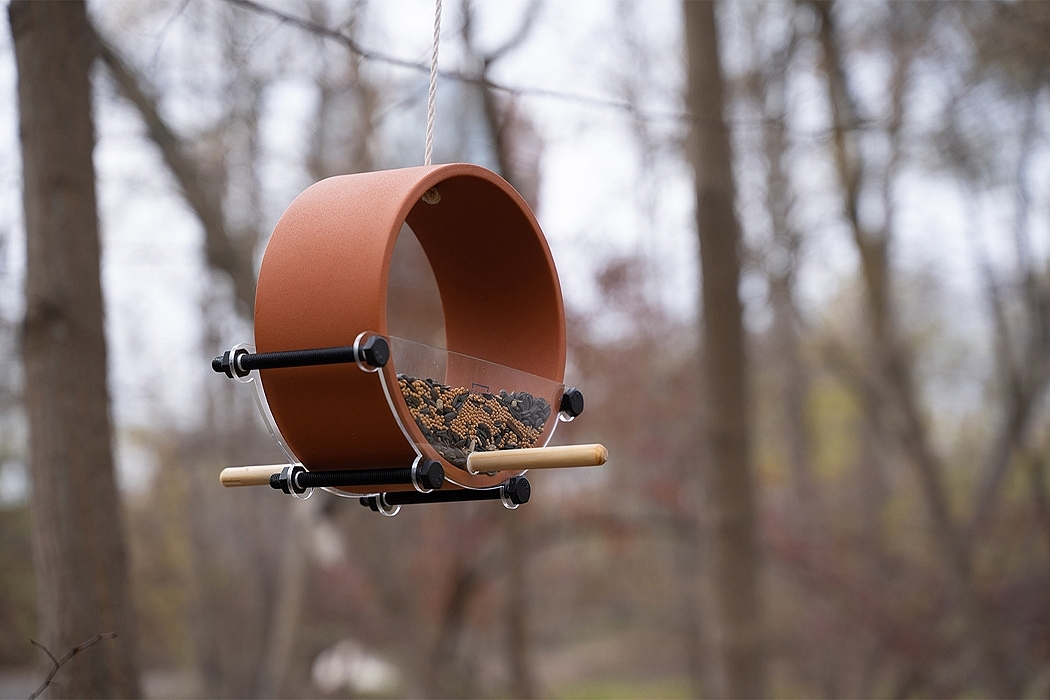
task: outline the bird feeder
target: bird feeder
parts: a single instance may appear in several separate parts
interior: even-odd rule
[[[267,484],[296,495],[318,485],[362,497],[362,502],[389,515],[401,504],[461,500],[499,499],[511,508],[528,500],[530,488],[522,473],[529,468],[599,465],[608,455],[601,445],[546,447],[559,422],[575,418],[583,409],[582,393],[563,384],[566,355],[565,313],[556,268],[542,231],[525,201],[504,179],[478,165],[452,164],[339,176],[318,182],[299,195],[280,218],[265,251],[258,278],[255,313],[255,347],[237,346],[212,362],[215,370],[255,385],[259,405],[274,437],[290,459],[288,465],[224,469],[221,481],[227,485]],[[405,223],[416,236],[431,266],[444,309],[445,349],[389,336],[387,325],[387,286],[395,242]]]

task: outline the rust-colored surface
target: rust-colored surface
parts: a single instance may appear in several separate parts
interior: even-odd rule
[[[562,382],[565,362],[565,322],[560,287],[550,251],[532,212],[518,194],[499,176],[477,165],[453,164],[332,177],[312,185],[294,200],[278,223],[264,255],[258,281],[255,315],[256,346],[259,352],[350,345],[363,330],[387,335],[386,308],[388,270],[398,232],[406,220],[427,253],[444,307],[447,349]],[[262,371],[262,381],[271,411],[288,445],[309,470],[408,466],[415,455],[388,406],[378,374],[362,372],[355,364]],[[509,476],[473,476],[443,461],[448,477],[473,488],[495,485]],[[396,409],[417,443],[424,443],[393,381]],[[442,198],[436,205],[421,201],[421,196],[434,187]],[[449,363],[447,383],[460,380],[454,363]],[[392,379],[396,371],[396,357],[383,371]],[[426,456],[439,458],[431,449]]]

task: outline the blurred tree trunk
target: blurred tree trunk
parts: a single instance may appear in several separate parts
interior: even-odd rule
[[[17,62],[27,240],[26,307],[23,342],[32,485],[33,538],[41,634],[44,644],[57,656],[98,633],[116,631],[118,639],[92,647],[62,670],[56,692],[63,697],[138,697],[135,620],[130,597],[121,509],[113,468],[100,271],[100,252],[93,160],[94,137],[89,73],[96,49],[84,2],[27,2],[15,0],[8,9]]]
[[[529,627],[529,600],[526,576],[531,539],[527,526],[529,513],[520,510],[502,514],[503,538],[507,561],[505,618],[508,662],[511,680],[509,691],[513,698],[532,698],[537,696],[536,672],[533,668]],[[502,103],[499,96],[482,84],[475,88],[481,93],[483,114],[498,171],[526,200],[531,207],[535,207],[536,188],[528,185],[538,181],[538,174],[524,172],[513,156],[515,134],[512,113],[513,105]],[[477,46],[474,23],[476,18],[472,1],[464,0],[462,4],[463,21],[462,34],[468,53],[476,63],[480,79],[487,81],[492,68],[497,62],[527,39],[539,12],[539,1],[532,0],[525,10],[522,19],[511,36],[495,50],[483,53]]]
[[[314,498],[307,501],[294,503],[296,507],[292,512],[292,521],[286,534],[274,598],[275,603],[269,616],[265,649],[256,684],[254,696],[260,698],[283,697],[287,688],[291,667],[295,657],[295,643],[300,631],[304,599],[306,594],[310,561],[310,537],[320,517],[321,499]]]
[[[451,568],[450,590],[442,609],[437,637],[433,646],[430,662],[428,685],[428,693],[437,697],[452,698],[476,697],[478,687],[473,660],[464,661],[459,654],[465,626],[468,608],[482,581],[479,558],[468,554],[467,557],[457,557]]]
[[[521,513],[509,512],[504,519],[506,523],[507,577],[507,594],[506,617],[509,656],[512,684],[510,690],[512,697],[527,699],[537,697],[535,674],[533,667],[528,623],[529,611],[529,598],[526,576],[529,550],[531,543]]]
[[[980,677],[988,690],[997,697],[1017,697],[1022,689],[1011,677],[1009,661],[1000,648],[998,627],[976,584],[970,548],[954,518],[940,460],[933,449],[915,389],[911,359],[902,342],[892,302],[889,257],[892,202],[889,191],[900,150],[900,138],[910,47],[899,45],[890,86],[892,106],[888,129],[890,160],[883,173],[880,190],[887,213],[882,230],[870,230],[862,225],[859,214],[861,190],[867,174],[855,128],[860,113],[847,86],[845,65],[836,40],[836,29],[831,0],[810,0],[820,19],[819,39],[824,56],[824,65],[833,119],[833,145],[835,164],[841,181],[845,213],[861,262],[861,274],[867,296],[874,389],[869,396],[878,403],[874,411],[885,411],[896,417],[896,432],[902,449],[914,468],[929,515],[932,538],[945,564],[946,573],[977,651]]]
[[[1028,456],[1029,468],[1029,484],[1032,494],[1033,504],[1038,517],[1047,548],[1050,549],[1050,491],[1048,491],[1046,474],[1047,466],[1043,457],[1037,453]]]
[[[760,697],[764,695],[763,634],[759,600],[759,558],[756,528],[756,498],[749,454],[749,430],[747,412],[747,373],[741,303],[738,293],[740,273],[740,232],[734,209],[735,202],[729,133],[723,118],[724,87],[719,58],[714,3],[684,1],[686,47],[688,55],[688,106],[693,118],[688,154],[695,173],[697,220],[701,259],[703,328],[702,351],[703,386],[702,417],[709,456],[706,493],[710,520],[710,543],[718,625],[717,655],[725,697]]]
[[[349,173],[369,172],[376,167],[373,155],[377,126],[376,117],[380,104],[380,95],[376,85],[361,70],[362,57],[352,54],[332,62],[324,49],[329,37],[315,36],[316,47],[321,65],[315,80],[319,101],[307,159],[307,167],[314,181]],[[361,33],[361,26],[369,8],[366,0],[357,0],[351,8],[349,17],[337,23],[345,34],[356,37]],[[310,19],[320,26],[332,26],[332,7],[321,3],[308,5]]]
[[[677,521],[674,529],[676,537],[674,563],[680,599],[679,606],[683,636],[683,653],[685,657],[685,667],[693,697],[700,698],[718,698],[718,692],[709,641],[704,634],[707,630],[704,599],[711,587],[703,567],[703,539],[698,507],[691,512],[685,513]],[[690,497],[700,490],[695,483],[688,501],[701,501]],[[682,480],[688,485],[691,480],[687,477]]]
[[[808,537],[813,536],[823,510],[822,499],[811,468],[810,443],[806,421],[806,401],[809,391],[809,377],[800,350],[800,336],[798,326],[798,312],[794,298],[795,270],[793,261],[787,264],[787,269],[772,272],[769,277],[771,306],[773,311],[772,339],[777,357],[781,405],[783,413],[783,436],[788,452],[788,462],[792,479],[795,517]],[[774,213],[775,238],[781,238],[781,222]],[[770,198],[776,185],[770,182]],[[788,254],[794,257],[796,250]]]
[[[786,159],[788,145],[786,132],[787,104],[786,75],[796,47],[796,34],[792,31],[785,45],[756,76],[757,99],[767,122],[764,132],[763,147],[768,161],[767,190],[768,209],[773,227],[772,256],[767,261],[770,303],[773,313],[772,341],[778,366],[780,399],[783,413],[783,431],[793,488],[795,517],[808,538],[815,538],[824,510],[821,495],[812,471],[810,439],[806,422],[806,403],[810,382],[807,367],[801,353],[800,319],[796,301],[796,282],[802,238],[791,222],[792,194]]]

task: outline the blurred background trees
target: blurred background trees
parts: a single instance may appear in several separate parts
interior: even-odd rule
[[[428,0],[275,3],[157,1],[87,6],[98,40],[92,76],[110,395],[143,689],[155,696],[706,696],[762,693],[775,696],[1044,696],[1050,692],[1050,505],[1047,385],[1050,380],[1050,11],[1045,3],[744,2],[740,3],[446,3],[435,162],[473,161],[503,173],[535,207],[561,271],[570,321],[569,377],[587,395],[587,413],[559,430],[559,442],[603,441],[614,457],[605,470],[534,476],[535,500],[513,513],[482,503],[410,509],[390,520],[325,494],[296,503],[265,490],[221,491],[215,477],[221,466],[278,460],[245,388],[210,376],[209,357],[250,335],[255,269],[273,223],[300,189],[328,175],[420,163],[427,74],[383,59],[426,62],[433,8]],[[44,675],[28,639],[40,634],[30,545],[27,409],[34,393],[18,332],[29,305],[12,37],[3,37],[0,86],[0,285],[0,629],[0,695],[28,695]],[[424,257],[407,228],[398,243],[388,305],[394,334],[441,344],[441,309]]]
[[[25,411],[28,421],[28,461],[30,468],[33,561],[37,588],[39,636],[53,659],[101,634],[117,638],[70,667],[55,687],[55,695],[131,697],[139,695],[135,617],[130,594],[125,538],[112,454],[100,269],[100,251],[93,157],[95,141],[89,73],[96,52],[84,2],[46,4],[15,2],[8,9],[18,71],[18,106],[22,154],[26,240],[25,313],[20,336],[25,373]]]

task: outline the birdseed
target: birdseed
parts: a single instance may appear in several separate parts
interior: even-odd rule
[[[478,393],[461,387],[456,388],[438,383],[429,378],[423,379],[398,374],[399,386],[414,420],[424,436],[448,462],[462,468],[466,466],[467,456],[472,452],[535,447],[551,412],[550,403],[525,392]]]

